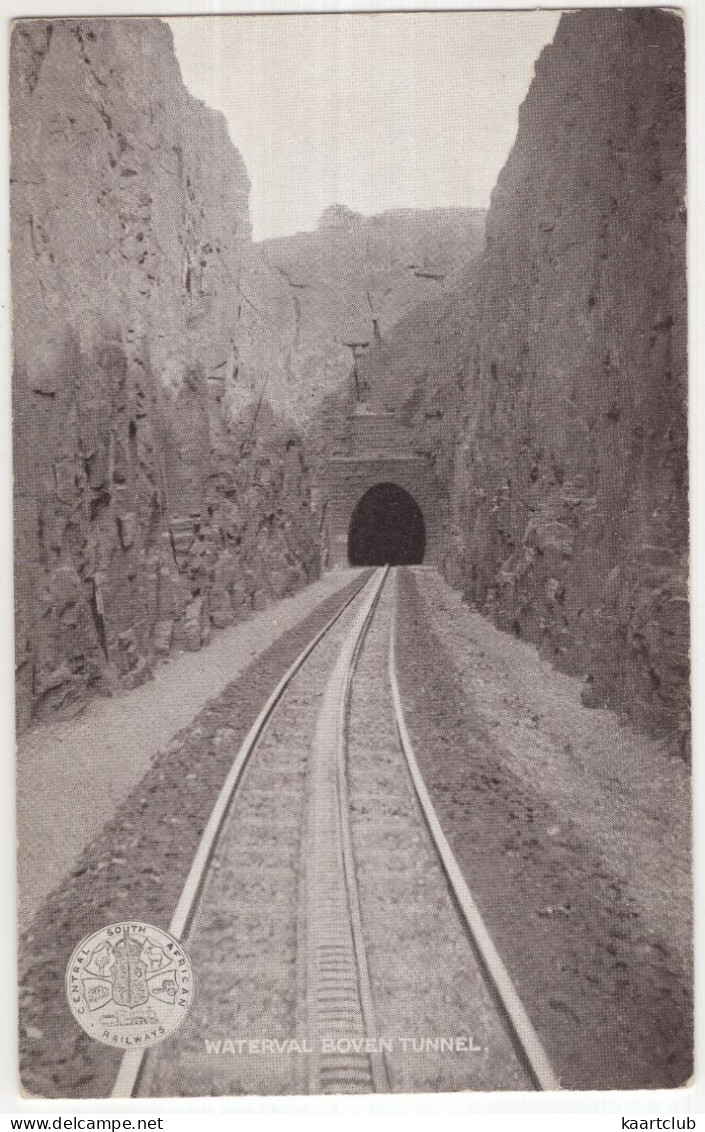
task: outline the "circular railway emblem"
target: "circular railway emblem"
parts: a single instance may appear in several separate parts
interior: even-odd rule
[[[73,952],[66,973],[66,993],[73,1016],[89,1036],[114,1048],[147,1047],[164,1040],[180,1025],[190,1008],[193,996],[193,976],[190,962],[181,944],[167,932],[141,921],[126,921],[112,924],[86,937]]]

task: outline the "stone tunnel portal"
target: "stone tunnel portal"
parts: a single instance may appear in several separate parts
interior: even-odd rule
[[[419,565],[423,560],[426,548],[426,533],[424,519],[420,508],[411,494],[393,483],[378,483],[366,491],[356,505],[351,518],[348,533],[348,559],[351,566],[405,565]]]

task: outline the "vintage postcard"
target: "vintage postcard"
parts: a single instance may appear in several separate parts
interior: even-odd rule
[[[692,1079],[692,1002],[684,22],[676,8],[17,20],[12,27],[10,69],[20,1067],[25,1096],[72,1099],[677,1089]]]

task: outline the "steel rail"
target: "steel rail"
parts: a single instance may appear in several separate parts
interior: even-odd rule
[[[341,842],[354,948],[358,968],[360,999],[367,1037],[375,1037],[377,1028],[372,988],[364,936],[350,821],[350,806],[347,775],[348,745],[348,725],[352,687],[360,656],[390,571],[387,566],[355,646],[346,677],[337,723],[338,731],[338,794],[342,818],[341,825]],[[383,1053],[375,1052],[369,1055],[375,1092],[384,1093],[389,1092],[389,1079]]]
[[[561,1086],[543,1046],[491,937],[443,831],[418,765],[405,721],[396,672],[395,645],[397,610],[397,587],[395,574],[388,660],[388,671],[398,734],[418,801],[453,896],[465,922],[471,940],[492,988],[506,1016],[514,1042],[527,1066],[536,1085],[540,1090],[559,1090]]]
[[[190,929],[213,853],[240,783],[244,770],[264,731],[274,710],[289,685],[310,655],[367,585],[377,585],[376,572],[366,579],[305,647],[275,687],[247,734],[240,747],[216,800],[198,845],[194,858],[168,929],[177,940],[183,940]],[[135,1095],[149,1047],[143,1049],[127,1051],[123,1055],[110,1098],[125,1098]]]
[[[388,574],[385,567],[360,610],[343,645],[325,687],[309,759],[307,817],[302,851],[304,880],[300,910],[303,980],[307,1031],[315,1046],[307,1068],[308,1093],[388,1092],[388,1076],[381,1052],[323,1051],[323,1039],[345,1031],[366,1042],[376,1037],[374,1006],[363,933],[353,853],[346,779],[347,729],[350,693],[357,663]]]

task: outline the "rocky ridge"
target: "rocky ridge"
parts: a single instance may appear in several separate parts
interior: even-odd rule
[[[481,249],[484,235],[485,210],[476,208],[398,209],[367,217],[339,204],[324,211],[316,231],[262,241],[261,248],[265,260],[289,286],[296,313],[296,330],[290,363],[297,373],[297,385],[307,391],[308,405],[302,402],[302,408],[320,412],[321,394],[348,393],[354,365],[362,378],[373,353],[377,364],[390,364],[394,352],[386,344],[393,327],[427,304],[443,304],[455,293],[458,276]],[[374,397],[376,390],[368,387],[363,394]]]
[[[222,117],[191,96],[183,85],[168,27],[155,19],[20,21],[13,31],[11,73],[15,467],[16,649],[20,722],[79,711],[92,691],[132,685],[148,678],[154,659],[176,649],[199,649],[212,631],[315,578],[319,568],[318,527],[311,506],[307,459],[300,431],[293,422],[301,391],[292,387],[286,356],[294,315],[288,289],[250,241],[247,174]]]
[[[447,575],[499,626],[535,643],[563,670],[585,674],[584,703],[611,706],[686,749],[688,726],[687,492],[684,71],[682,22],[676,14],[658,10],[612,10],[565,14],[552,44],[544,49],[521,113],[516,142],[495,189],[487,219],[487,245],[464,292],[441,314],[430,312],[415,358],[392,368],[389,395],[403,401],[423,444],[429,443],[452,501],[453,523],[447,534]]]

